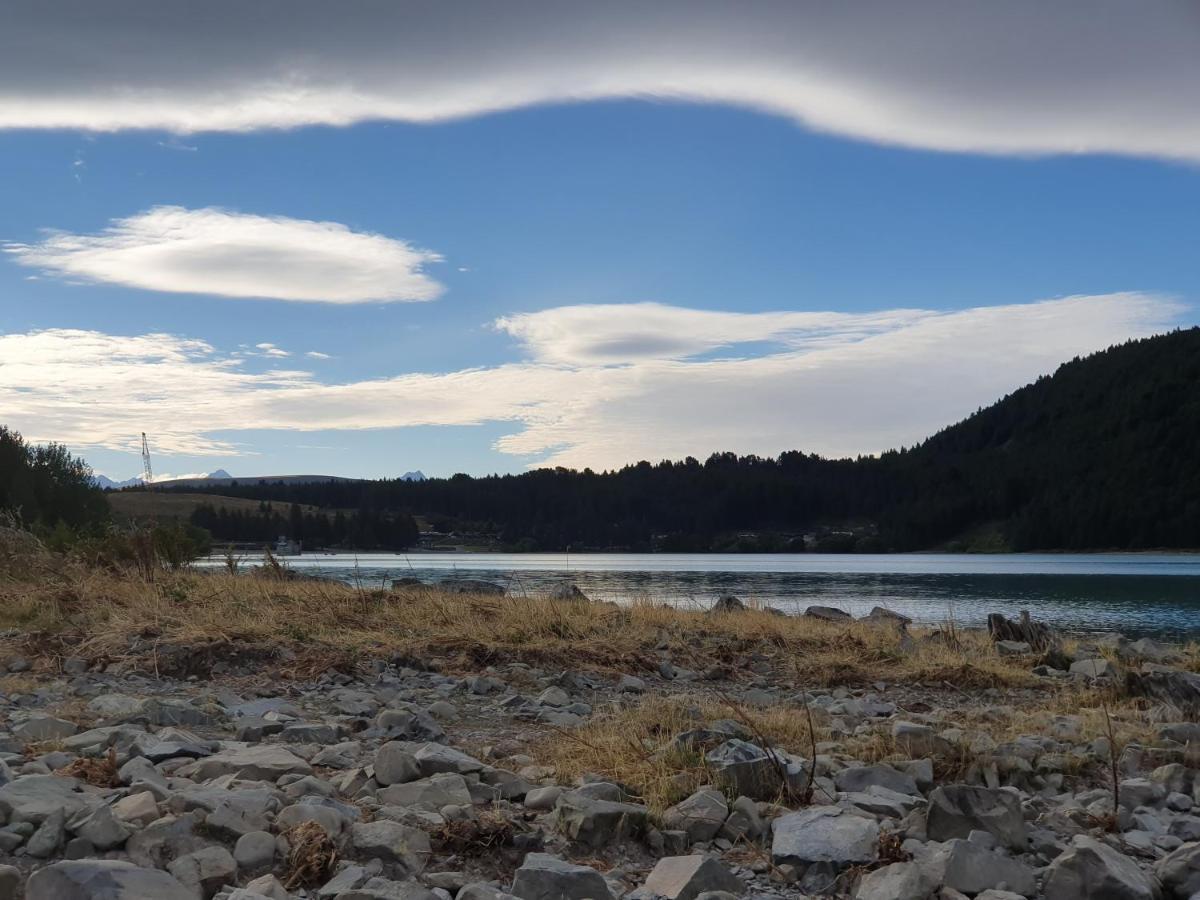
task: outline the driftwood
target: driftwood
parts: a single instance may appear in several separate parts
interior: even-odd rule
[[[998,613],[989,614],[987,620],[988,630],[993,642],[1006,641],[1026,642],[1035,651],[1046,651],[1054,649],[1061,649],[1061,640],[1055,631],[1043,623],[1033,622],[1028,611],[1021,611],[1019,619],[1014,621]]]

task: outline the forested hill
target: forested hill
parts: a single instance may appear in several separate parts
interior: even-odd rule
[[[468,532],[513,549],[760,550],[899,550],[978,546],[1013,549],[1200,548],[1200,328],[1128,343],[1075,361],[912,448],[854,460],[830,460],[792,451],[774,459],[718,453],[705,460],[635,464],[614,472],[539,470],[513,476],[291,485],[254,483],[221,486],[220,493],[343,509],[410,511],[442,531]]]

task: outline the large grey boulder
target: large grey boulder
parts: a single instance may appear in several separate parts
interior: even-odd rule
[[[875,820],[854,814],[835,807],[813,807],[781,816],[773,822],[772,860],[777,865],[785,863],[806,865],[817,862],[826,862],[840,866],[875,861],[878,850],[879,826]]]
[[[17,778],[0,788],[0,816],[10,823],[23,822],[39,824],[52,814],[61,809],[69,819],[96,802],[79,791],[79,783],[76,779],[51,775],[27,775]]]
[[[11,731],[18,740],[27,743],[62,740],[77,733],[79,729],[74,723],[48,715],[34,715],[12,726]]]
[[[835,783],[838,790],[845,792],[862,792],[873,786],[883,787],[896,792],[912,796],[920,793],[916,781],[911,775],[899,771],[887,765],[870,765],[845,769],[835,775]]]
[[[166,872],[142,868],[126,862],[107,860],[81,860],[59,862],[39,870],[30,877],[26,887],[26,900],[195,900],[195,893]]]
[[[168,871],[182,884],[196,894],[208,900],[223,886],[234,881],[237,874],[237,865],[235,859],[224,846],[212,845],[174,860],[168,864]]]
[[[77,836],[88,841],[98,850],[105,851],[118,847],[125,843],[134,831],[117,817],[110,806],[101,805],[73,829]]]
[[[1191,842],[1181,845],[1157,863],[1155,873],[1168,897],[1185,900],[1200,892],[1200,842]]]
[[[995,836],[1003,846],[1024,851],[1029,841],[1019,798],[1012,791],[959,784],[940,786],[930,794],[927,812],[927,832],[929,840],[938,841],[969,837],[972,830],[985,831]]]
[[[448,772],[464,775],[481,771],[485,768],[484,763],[454,748],[434,742],[426,742],[417,749],[414,757],[420,768],[420,774],[427,777],[436,774]]]
[[[642,891],[671,900],[693,900],[704,892],[721,891],[740,895],[744,889],[742,882],[717,860],[697,855],[666,857],[659,860],[649,875],[643,887]]]
[[[805,769],[793,760],[776,752],[773,760],[770,754],[760,746],[738,738],[730,738],[707,752],[705,760],[717,786],[730,789],[734,793],[757,799],[770,799],[778,793],[785,777],[792,788],[799,788],[805,780]]]
[[[1075,835],[1070,848],[1055,859],[1049,867],[1044,886],[1045,896],[1057,900],[1155,900],[1157,893],[1153,880],[1130,858],[1103,843],[1086,835]]]
[[[852,621],[853,617],[847,612],[838,608],[824,606],[815,605],[805,608],[804,616],[810,618],[815,618],[824,621],[840,623],[844,623]]]
[[[919,859],[923,869],[934,883],[944,885],[965,894],[973,895],[1002,884],[1010,891],[1024,895],[1035,895],[1037,886],[1035,872],[1022,862],[967,840],[954,839],[934,848]]]
[[[592,868],[574,864],[545,853],[529,853],[515,875],[512,894],[522,900],[612,900],[612,895],[602,875]]]
[[[291,774],[308,775],[312,773],[312,768],[308,763],[283,746],[265,744],[227,750],[182,767],[177,774],[199,780],[206,780],[225,775],[234,775],[241,779],[259,781],[275,781],[282,776]]]
[[[358,853],[367,857],[380,859],[386,862],[400,863],[409,874],[419,872],[430,857],[431,845],[428,834],[424,831],[389,820],[379,820],[374,822],[354,824],[351,829],[351,843]]]
[[[437,810],[448,805],[469,806],[473,803],[470,790],[463,776],[452,773],[442,773],[427,778],[382,788],[376,793],[379,800],[388,805],[416,807],[426,809]]]
[[[595,799],[577,790],[561,794],[557,802],[555,811],[557,828],[572,840],[590,848],[596,849],[607,846],[611,843],[639,836],[645,831],[648,818],[648,808],[639,805],[609,800]]]
[[[375,726],[385,732],[391,738],[413,741],[423,741],[442,742],[446,740],[445,732],[431,715],[421,709],[408,708],[404,709],[384,709],[375,717]]]
[[[667,809],[663,817],[663,823],[668,829],[686,832],[692,842],[708,841],[713,839],[720,830],[728,815],[729,811],[725,797],[719,792],[710,788],[702,788],[678,804]]]
[[[855,900],[925,900],[939,886],[921,866],[913,862],[898,862],[867,873],[860,881],[855,890],[854,895]]]

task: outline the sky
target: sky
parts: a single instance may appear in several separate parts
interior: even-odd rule
[[[160,477],[224,469],[236,475],[323,473],[359,477],[507,472],[548,465],[608,469],[639,460],[797,449],[842,457],[910,445],[1073,358],[1125,340],[1196,324],[1200,279],[1200,8],[1193,3],[1065,2],[707,2],[392,2],[11,0],[0,29],[0,420],[35,441],[61,441],[114,479],[138,474],[143,430]]]

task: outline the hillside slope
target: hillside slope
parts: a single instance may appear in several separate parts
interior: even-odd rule
[[[506,476],[313,484],[223,484],[219,493],[337,508],[407,511],[424,517],[440,530],[489,535],[497,545],[515,549],[792,550],[797,549],[916,550],[942,547],[965,535],[987,532],[993,545],[1015,550],[1200,548],[1200,468],[1194,461],[1200,441],[1200,328],[1130,342],[1070,363],[912,448],[854,460],[829,460],[795,451],[771,458],[718,453],[706,459],[641,463],[608,473],[548,469]]]

